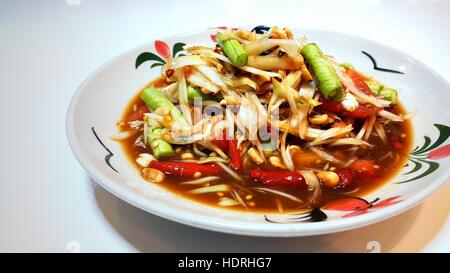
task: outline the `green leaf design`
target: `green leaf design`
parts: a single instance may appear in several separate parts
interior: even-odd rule
[[[150,52],[143,52],[138,56],[136,60],[135,67],[136,69],[143,63],[147,61],[154,61],[158,63],[160,63],[160,65],[162,65],[166,63],[162,58],[155,54]]]
[[[435,170],[439,168],[439,164],[436,162],[426,160],[422,159],[418,159],[420,162],[428,164],[428,168],[426,171],[419,175],[407,180],[399,182],[396,184],[401,184],[413,181],[419,179],[428,175],[435,171]]]
[[[424,136],[424,143],[420,149],[419,150],[418,146],[413,150],[412,155],[422,155],[427,152],[437,147],[443,143],[449,138],[450,134],[450,127],[440,124],[434,124],[434,125],[439,131],[439,136],[437,140],[430,146],[431,142],[431,140],[428,136]]]
[[[431,161],[427,158],[427,153],[432,150],[438,147],[446,141],[450,136],[450,127],[440,124],[433,124],[439,131],[439,136],[433,144],[431,138],[427,136],[424,136],[424,142],[421,147],[417,146],[409,156],[409,160],[414,166],[411,170],[403,174],[406,175],[411,174],[420,171],[424,165],[428,165],[428,168],[424,172],[404,181],[398,182],[395,184],[400,184],[409,182],[417,180],[430,174],[439,168],[439,164],[437,162]],[[409,166],[408,162],[404,167]]]
[[[174,44],[173,48],[173,52],[172,56],[175,57],[176,57],[177,53],[178,53],[183,50],[183,48],[185,45],[185,43],[183,43],[179,42],[179,43]]]
[[[438,139],[434,142],[434,144],[427,148],[421,151],[421,153],[425,153],[439,146],[447,140],[450,136],[450,127],[440,124],[434,124],[434,125],[439,131],[439,135]]]
[[[420,147],[418,146],[413,150],[413,154],[419,154],[431,144],[431,140],[428,136],[424,136],[424,143],[420,149],[417,149]]]
[[[415,172],[421,169],[422,168],[422,164],[418,161],[412,159],[412,158],[408,159],[413,163],[414,163],[414,168],[410,171],[406,173],[403,174],[405,175],[410,174]]]
[[[161,63],[158,62],[153,64],[152,63],[151,68],[153,68],[158,66],[162,66],[165,64]]]

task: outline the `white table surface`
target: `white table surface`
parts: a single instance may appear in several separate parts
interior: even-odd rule
[[[80,250],[84,252],[181,252],[253,251],[258,252],[314,252],[347,251],[368,252],[367,245],[374,244],[387,252],[405,251],[450,252],[450,184],[419,206],[390,220],[359,229],[335,234],[301,238],[258,238],[228,235],[197,229],[168,221],[139,210],[118,199],[95,184],[83,170],[72,155],[65,136],[65,113],[72,95],[78,86],[91,72],[111,58],[128,49],[157,38],[212,26],[231,25],[255,25],[260,24],[325,29],[353,34],[373,39],[411,54],[433,68],[450,81],[449,49],[450,45],[450,2],[446,1],[282,1],[142,1],[43,0],[39,1],[1,1],[0,7],[0,121],[2,125],[0,143],[0,251],[30,251],[63,252]]]

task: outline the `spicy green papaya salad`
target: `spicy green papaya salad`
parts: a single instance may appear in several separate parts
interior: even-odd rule
[[[350,63],[341,63],[320,49],[320,45],[303,37],[296,38],[289,28],[257,27],[251,31],[243,29],[218,30],[215,45],[185,45],[182,52],[175,57],[168,57],[161,69],[161,76],[153,80],[131,100],[118,124],[119,133],[110,138],[121,142],[128,156],[135,164],[144,179],[150,183],[157,183],[181,196],[218,207],[264,212],[289,212],[313,208],[349,195],[360,196],[369,193],[391,178],[403,166],[411,145],[411,113],[406,113],[400,102],[401,92],[360,71]]]

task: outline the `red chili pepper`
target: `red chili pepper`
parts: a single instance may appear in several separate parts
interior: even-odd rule
[[[319,111],[321,108],[322,110],[338,114],[341,114],[347,117],[352,118],[359,119],[366,118],[377,113],[382,110],[382,108],[374,106],[370,104],[362,104],[357,107],[354,111],[349,111],[344,108],[341,102],[329,101],[322,97],[321,96],[320,101],[322,104],[318,106]],[[363,80],[357,72],[349,69],[347,69],[345,73],[354,83],[356,88],[362,92],[368,95],[375,95],[368,86]]]
[[[343,168],[335,171],[335,172],[339,177],[339,181],[335,188],[338,189],[348,190],[349,189],[356,188],[357,184],[354,178],[354,174],[351,168],[346,167],[348,168]]]
[[[298,186],[303,189],[307,189],[307,185],[304,177],[300,173],[288,171],[275,171],[259,169],[255,169],[250,171],[250,177],[257,182],[261,183],[268,186]]]
[[[357,159],[350,167],[353,171],[353,172],[358,178],[363,179],[370,179],[372,178],[376,175],[377,171],[375,167],[375,164],[373,160]]]
[[[219,148],[224,152],[227,152],[228,150],[228,143],[226,139],[226,130],[224,130],[221,135],[217,136],[217,138],[213,140],[211,140],[211,143]]]
[[[128,122],[134,121],[137,120],[142,120],[144,116],[144,114],[149,112],[149,110],[147,106],[146,105],[142,105],[138,107],[137,107],[136,111],[135,111],[131,113],[125,117],[126,126],[128,127]]]
[[[346,69],[345,73],[353,82],[356,88],[364,93],[368,95],[374,95],[374,94],[367,84],[365,83],[359,74],[359,73],[350,69]]]
[[[154,160],[150,162],[149,167],[157,169],[167,174],[182,176],[187,176],[192,177],[198,172],[204,175],[214,175],[219,173],[223,170],[218,165],[210,164],[200,164],[189,162],[170,162],[158,161]]]
[[[237,140],[227,140],[228,144],[228,151],[230,155],[230,162],[232,167],[237,170],[241,169],[242,164],[239,149],[238,151]]]
[[[228,145],[227,140],[212,140],[211,143],[219,148],[224,152],[227,152],[228,150]]]

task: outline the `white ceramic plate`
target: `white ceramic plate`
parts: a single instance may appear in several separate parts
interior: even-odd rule
[[[162,60],[155,59],[135,68],[136,59],[143,52],[150,52],[156,55],[172,54],[176,43],[213,45],[212,37],[214,30],[206,30],[167,38],[137,47],[115,58],[94,72],[77,90],[72,100],[67,114],[66,127],[69,142],[76,157],[92,178],[111,193],[133,205],[154,214],[171,220],[201,228],[229,233],[257,236],[303,236],[336,232],[361,227],[396,215],[418,204],[448,181],[450,177],[450,146],[447,141],[450,134],[450,104],[448,98],[450,85],[435,72],[414,58],[403,53],[373,41],[343,34],[316,30],[293,30],[296,36],[306,35],[310,41],[317,42],[324,52],[332,55],[339,61],[352,63],[360,70],[374,76],[387,85],[398,88],[400,99],[408,111],[419,111],[413,121],[414,135],[414,150],[410,155],[408,163],[396,177],[376,191],[362,198],[350,197],[341,201],[339,206],[332,204],[300,215],[278,214],[267,215],[256,213],[232,211],[204,205],[176,195],[157,185],[145,182],[127,158],[118,143],[110,141],[108,137],[116,133],[116,122],[133,95],[161,73],[159,67],[150,67]]]

